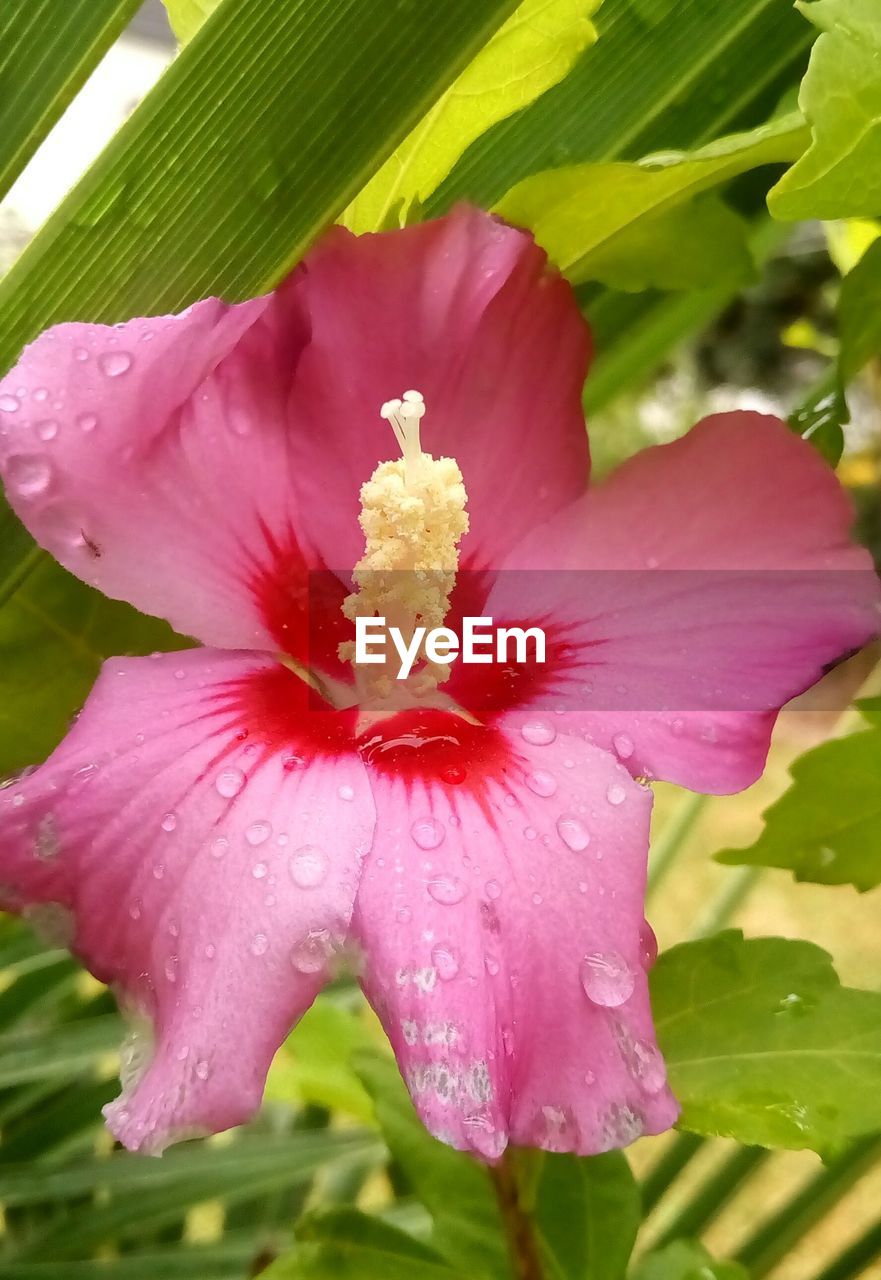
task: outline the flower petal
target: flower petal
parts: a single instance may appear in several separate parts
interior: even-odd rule
[[[68,569],[111,596],[168,619],[177,630],[219,647],[283,648],[305,658],[309,647],[305,609],[310,570],[322,567],[299,533],[286,408],[306,331],[289,286],[275,294],[233,307],[210,299],[177,316],[133,320],[117,327],[65,323],[40,336],[0,385],[0,468],[10,503],[36,539]],[[339,584],[330,610],[337,621],[344,588]],[[336,635],[327,649],[335,659]]]
[[[576,726],[600,746],[615,750],[633,774],[665,779],[702,791],[727,793],[749,785],[761,774],[777,710],[819,679],[827,668],[878,634],[881,591],[867,552],[851,543],[851,506],[834,475],[814,451],[777,420],[739,411],[706,419],[679,441],[639,453],[596,489],[525,542],[499,576],[484,610],[498,622],[543,622],[548,639],[548,664],[516,682],[458,671],[446,689],[477,713],[507,712],[506,722],[520,723],[541,708],[567,711],[567,727]]]
[[[357,526],[359,489],[379,462],[397,452],[388,424],[378,417],[382,403],[412,388],[423,393],[428,408],[422,432],[423,447],[435,456],[448,455],[458,460],[468,492],[471,530],[462,543],[464,558],[474,567],[493,566],[523,533],[584,491],[588,473],[588,452],[581,401],[589,338],[569,285],[553,272],[531,236],[464,205],[445,218],[393,232],[355,237],[337,227],[308,256],[298,286],[312,337],[300,363],[292,413],[296,423],[297,478],[306,518],[329,567],[348,569],[360,556],[364,545]]]
[[[662,1132],[677,1115],[652,1028],[645,969],[649,932],[642,916],[651,796],[608,754],[577,738],[559,737],[541,746],[496,737],[496,768],[454,783],[372,774],[378,816],[374,848],[363,871],[352,928],[365,950],[365,990],[383,1020],[419,1114],[436,1137],[494,1160],[508,1142],[590,1154],[627,1144],[640,1134]]]
[[[333,726],[314,724],[297,677],[261,655],[201,651],[143,658],[108,661],[80,718],[47,764],[0,792],[0,875],[6,907],[22,911],[38,925],[68,921],[73,949],[101,980],[115,985],[126,1008],[155,1027],[155,1052],[106,1112],[112,1131],[130,1148],[157,1151],[176,1138],[242,1123],[257,1107],[273,1052],[326,978],[328,956],[344,936],[351,913],[361,856],[372,838],[374,809],[364,768],[353,752],[333,749]],[[276,716],[281,692],[302,708],[281,749]]]

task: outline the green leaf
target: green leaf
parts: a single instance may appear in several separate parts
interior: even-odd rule
[[[728,1261],[715,1261],[704,1247],[697,1241],[676,1241],[664,1248],[653,1252],[643,1257],[633,1273],[632,1280],[748,1280],[748,1272],[737,1263]]]
[[[0,1088],[42,1080],[60,1081],[73,1078],[94,1067],[102,1055],[116,1051],[122,1038],[121,1022],[115,1014],[75,1022],[58,1028],[33,1032],[11,1032],[0,1036]],[[9,1199],[3,1193],[0,1198]]]
[[[105,597],[74,578],[42,553],[37,553],[37,568],[0,611],[0,776],[43,759],[62,737],[71,718],[84,702],[105,657],[185,647],[190,643],[177,637],[166,624],[144,617],[129,606]]]
[[[470,143],[494,124],[527,106],[566,75],[576,58],[597,35],[587,16],[598,8],[601,0],[523,0],[513,15],[421,121],[349,207],[343,220],[354,231],[375,231],[394,220],[403,226],[414,203],[422,203],[447,175]]]
[[[352,1055],[375,1044],[376,1039],[367,1020],[326,995],[318,998],[300,1022],[273,1062],[266,1088],[266,1099],[289,1100],[293,1097],[312,1104],[343,1112],[363,1122],[371,1121],[373,1114],[372,1102],[351,1066]]]
[[[97,63],[139,7],[141,0],[64,0],[31,0],[27,3],[6,3],[0,6],[0,82],[4,88],[0,97],[0,198],[4,194]]]
[[[502,1236],[497,1203],[486,1168],[462,1152],[458,1152],[432,1138],[418,1118],[393,1060],[381,1055],[359,1053],[354,1065],[374,1103],[378,1122],[392,1154],[405,1173],[415,1193],[431,1214],[434,1223],[433,1244],[455,1266],[474,1276],[488,1276],[500,1280],[510,1280],[507,1252]]]
[[[815,44],[799,98],[800,107],[813,128],[813,142],[807,153],[787,172],[769,195],[769,208],[775,217],[787,219],[831,219],[881,214],[881,14],[875,0],[798,0],[796,7],[822,31]]]
[[[854,705],[860,712],[871,724],[881,726],[881,696],[875,696],[857,700]]]
[[[788,422],[793,432],[809,442],[833,468],[840,460],[844,447],[843,427],[850,421],[850,413],[844,388],[837,368],[833,367],[831,375],[812,391],[804,402],[790,413]]]
[[[735,272],[750,262],[742,222],[714,200],[709,205],[691,204],[695,197],[747,170],[799,154],[807,134],[800,117],[791,116],[747,133],[724,138],[697,151],[653,156],[637,164],[582,165],[548,171],[523,180],[499,202],[495,210],[514,223],[530,227],[553,261],[575,282],[596,278],[621,288],[682,287],[715,283],[717,274],[727,270],[706,243],[714,233],[721,236],[724,250],[733,254]],[[688,235],[697,234],[697,252],[688,253]],[[707,273],[698,259],[702,251],[710,254]],[[685,208],[685,222],[677,221]],[[664,260],[673,252],[677,260]]]
[[[625,1156],[619,1152],[587,1158],[561,1155],[547,1155],[543,1162],[536,1200],[535,1223],[547,1263],[548,1275],[556,1280],[621,1280],[625,1273],[641,1219],[640,1193]]]
[[[881,355],[881,239],[877,239],[869,248],[859,261],[842,281],[838,307],[838,324],[840,343],[839,363],[843,380],[850,381],[868,361]]]
[[[799,757],[791,767],[793,785],[763,815],[766,824],[754,845],[743,849],[726,849],[715,855],[717,860],[727,865],[773,866],[794,871],[796,879],[831,885],[848,883],[865,892],[881,883],[881,730],[876,711],[868,710],[876,727],[822,744]]]
[[[682,1105],[681,1127],[694,1132],[732,1137],[745,1144],[832,1152],[856,1136],[881,1130],[881,994],[841,987],[828,954],[809,943],[775,938],[745,940],[739,932],[731,931],[674,948],[663,955],[653,971],[651,985],[656,1030],[668,1067],[671,1087]]]
[[[414,1280],[466,1280],[472,1273],[452,1269],[439,1254],[392,1225],[352,1209],[338,1209],[308,1215],[297,1224],[296,1233],[298,1243],[292,1254],[279,1260],[261,1274],[268,1280]]]
[[[217,8],[221,0],[163,0],[174,33],[181,44],[187,43],[196,33],[211,13]]]

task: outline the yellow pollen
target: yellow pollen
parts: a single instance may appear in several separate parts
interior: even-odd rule
[[[459,562],[458,543],[468,529],[467,496],[459,468],[454,458],[435,458],[421,450],[420,425],[427,408],[419,391],[405,391],[403,398],[389,401],[382,405],[381,416],[390,423],[401,450],[402,458],[381,463],[360,490],[361,510],[359,522],[366,539],[365,552],[353,571],[357,590],[343,601],[343,612],[347,618],[375,616],[386,618],[386,629],[396,626],[409,644],[417,627],[423,626],[429,631],[444,624]],[[359,679],[364,691],[381,698],[395,693],[397,664],[393,649],[388,652],[387,665],[359,668]],[[432,689],[449,677],[450,665],[429,663],[420,651],[423,664],[408,682],[411,692],[420,693]],[[340,645],[340,657],[354,662],[354,642]]]

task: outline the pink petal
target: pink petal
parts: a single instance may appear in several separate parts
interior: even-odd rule
[[[333,748],[333,732],[306,713],[307,699],[297,678],[263,656],[202,650],[143,659],[113,659],[106,664],[81,717],[46,765],[0,792],[0,873],[6,905],[43,924],[66,923],[74,950],[101,980],[114,984],[126,1009],[153,1026],[155,1049],[106,1113],[114,1134],[130,1148],[157,1151],[178,1137],[224,1129],[247,1119],[260,1102],[265,1076],[275,1050],[327,977],[327,961],[347,931],[362,856],[372,837],[374,810],[364,767],[352,752]],[[281,750],[276,714],[281,693],[302,707],[287,746]]]
[[[521,723],[541,708],[567,711],[567,727],[576,726],[600,746],[614,750],[635,775],[661,778],[704,791],[728,793],[749,785],[761,774],[777,709],[819,679],[825,669],[878,634],[880,587],[867,552],[851,542],[852,507],[833,474],[814,451],[775,419],[741,411],[704,420],[680,441],[638,454],[601,485],[526,541],[498,579],[484,610],[498,622],[544,622],[549,644],[547,667],[521,671],[517,680],[458,670],[448,689],[476,712],[508,711],[508,722]]]
[[[669,1128],[677,1114],[652,1029],[645,967],[651,960],[643,903],[651,797],[609,754],[568,735],[536,747],[486,730],[480,771],[447,783],[393,771],[372,775],[378,815],[375,843],[361,879],[352,928],[365,950],[365,990],[382,1019],[420,1115],[431,1132],[452,1145],[495,1160],[508,1142],[590,1155]]]
[[[310,647],[305,605],[309,569],[321,568],[317,557],[301,544],[286,409],[306,331],[289,288],[235,307],[210,299],[177,316],[133,320],[117,327],[65,323],[39,337],[0,385],[0,468],[11,505],[37,540],[74,573],[112,597],[125,599],[144,611],[165,617],[181,632],[221,647],[285,648],[305,658]],[[338,583],[331,609],[338,630],[343,587]],[[338,635],[328,645],[334,658]]]
[[[528,529],[582,492],[587,481],[588,454],[581,400],[589,339],[569,285],[548,268],[545,255],[528,235],[464,205],[445,218],[394,232],[358,237],[336,228],[310,253],[298,284],[312,337],[299,366],[295,402],[297,474],[307,521],[329,567],[348,569],[364,550],[357,525],[359,489],[380,460],[396,455],[396,447],[387,423],[378,418],[381,403],[412,388],[422,391],[428,407],[421,437],[426,451],[457,458],[468,490],[471,531],[463,543],[464,557],[476,566],[493,565]]]

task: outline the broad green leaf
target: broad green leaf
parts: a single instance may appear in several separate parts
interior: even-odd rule
[[[301,1020],[274,1060],[267,1083],[266,1099],[289,1100],[293,1098],[341,1112],[368,1123],[373,1117],[373,1104],[350,1064],[355,1051],[373,1048],[377,1037],[361,1010],[356,1013],[328,996],[319,997]]]
[[[347,209],[343,221],[354,231],[375,231],[394,221],[403,226],[414,203],[420,204],[439,185],[471,142],[498,121],[522,109],[563,78],[575,60],[596,34],[587,16],[598,8],[601,0],[523,0],[513,15],[426,115]]]
[[[881,355],[881,239],[876,239],[860,260],[844,278],[842,282],[838,308],[838,323],[840,342],[839,362],[843,379],[849,382],[868,361]]]
[[[433,1139],[418,1119],[393,1059],[375,1054],[359,1054],[355,1061],[356,1069],[375,1105],[376,1117],[393,1157],[401,1165],[417,1196],[430,1212],[434,1224],[433,1243],[451,1264],[476,1277],[491,1277],[495,1280],[509,1280],[507,1251],[502,1237],[496,1199],[485,1167],[466,1155]]]
[[[674,18],[650,27],[631,0],[605,0],[595,19],[599,37],[565,78],[530,107],[497,125],[474,142],[443,184],[426,202],[426,210],[432,217],[463,197],[489,208],[525,176],[562,165],[639,159],[658,150],[695,148],[722,134],[747,130],[769,118],[787,89],[802,77],[815,31],[785,0],[726,0],[722,21],[719,7],[704,0],[675,0]]]
[[[185,44],[193,37],[211,13],[217,8],[221,0],[163,0],[171,26],[180,43]]]
[[[827,953],[806,942],[772,938],[745,940],[739,932],[731,931],[679,946],[663,954],[652,974],[651,987],[656,1030],[668,1067],[671,1087],[682,1105],[681,1127],[699,1133],[732,1137],[745,1144],[832,1152],[856,1136],[881,1130],[881,993],[842,988]]]
[[[824,743],[799,757],[791,767],[792,785],[764,814],[765,825],[754,845],[743,849],[725,849],[716,855],[717,860],[728,865],[772,866],[792,870],[797,879],[832,885],[850,883],[863,892],[881,884],[881,727],[876,719],[874,728]]]
[[[79,88],[138,8],[142,0],[29,0],[24,4],[9,0],[0,7],[0,195],[2,197]]]
[[[352,1209],[339,1209],[308,1215],[297,1224],[297,1246],[289,1256],[278,1261],[261,1274],[268,1280],[415,1280],[467,1280],[474,1273],[452,1269],[438,1253],[392,1225]]]
[[[535,1209],[535,1223],[546,1260],[548,1275],[556,1280],[620,1280],[624,1276],[642,1216],[639,1190],[626,1159],[620,1151],[588,1158],[560,1155],[547,1155],[542,1164]]]
[[[145,617],[126,605],[108,599],[69,575],[48,557],[40,555],[37,569],[0,611],[0,776],[42,760],[62,737],[72,716],[82,705],[106,657],[188,646],[163,623]]]
[[[637,288],[715,283],[715,274],[723,271],[718,258],[711,256],[709,276],[703,276],[701,265],[688,260],[688,234],[696,229],[699,250],[716,228],[730,252],[733,225],[740,242],[734,253],[735,265],[749,259],[741,224],[732,213],[725,218],[714,201],[706,213],[690,204],[697,196],[750,169],[800,154],[807,132],[799,116],[791,116],[748,133],[725,138],[694,152],[652,156],[637,164],[607,164],[566,167],[535,175],[518,184],[496,205],[496,211],[514,223],[530,227],[553,261],[575,282],[596,278],[621,287]],[[675,215],[687,208],[685,225],[678,228]],[[675,251],[678,261],[657,261]]]
[[[806,400],[790,413],[788,421],[792,430],[810,443],[831,466],[836,467],[841,457],[844,446],[843,428],[850,420],[850,413],[844,388],[837,370],[833,367],[832,374],[821,385],[813,389]]]
[[[681,1240],[643,1256],[633,1273],[632,1280],[748,1280],[748,1272],[737,1263],[728,1261],[716,1261],[699,1242]]]
[[[788,219],[870,217],[881,213],[881,10],[875,0],[797,0],[797,7],[822,33],[817,39],[799,97],[800,108],[813,127],[813,142],[807,153],[787,172],[769,195],[769,208],[775,217]]]

